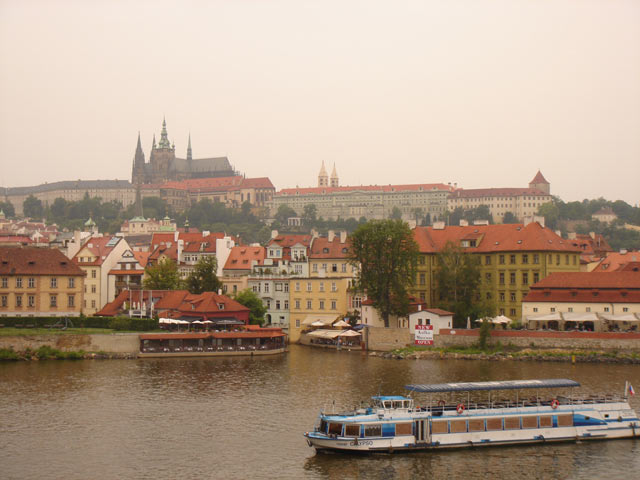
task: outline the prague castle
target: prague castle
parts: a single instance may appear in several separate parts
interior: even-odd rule
[[[196,159],[192,158],[191,140],[189,135],[186,158],[176,157],[175,144],[169,141],[166,126],[166,122],[163,118],[161,137],[157,144],[154,136],[148,163],[146,162],[139,135],[132,168],[132,184],[159,184],[171,181],[178,181],[197,178],[230,177],[237,175],[227,157],[220,157]]]

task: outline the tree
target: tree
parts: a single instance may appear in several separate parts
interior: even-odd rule
[[[267,310],[262,301],[257,295],[257,294],[250,289],[245,289],[237,294],[234,299],[241,304],[250,309],[249,318],[251,324],[262,325],[264,321],[264,316]]]
[[[194,269],[189,275],[186,280],[186,287],[190,293],[197,294],[205,292],[216,292],[221,288],[222,284],[216,275],[217,265],[217,259],[213,256],[203,256],[198,261]]]
[[[383,319],[388,328],[390,315],[406,315],[409,307],[408,289],[413,285],[418,257],[418,246],[414,240],[412,232],[406,223],[400,220],[375,220],[359,226],[350,237],[349,259],[351,264],[360,267],[357,277],[356,288],[360,291],[365,292]]]
[[[394,206],[390,214],[390,217],[388,218],[398,220],[402,219],[402,212],[400,208],[396,206]]]
[[[276,215],[275,213],[275,218],[281,226],[286,226],[288,223],[288,218],[297,216],[296,211],[290,207],[284,204],[281,204],[278,209]]]
[[[412,209],[412,213],[415,219],[416,225],[416,226],[420,226],[420,221],[424,214],[424,209],[420,207],[417,207]]]
[[[6,218],[11,218],[15,217],[15,209],[12,203],[7,201],[8,202],[0,202],[0,210],[4,212]]]
[[[150,290],[176,290],[182,288],[182,282],[180,278],[176,262],[170,259],[165,259],[157,262],[157,264],[147,266],[145,270],[144,288]]]
[[[556,229],[559,217],[559,209],[555,202],[548,202],[539,206],[537,214],[545,218],[545,226],[549,228]]]
[[[64,218],[66,214],[69,202],[67,202],[63,197],[57,197],[51,205],[50,212],[54,219],[58,220]]]
[[[304,206],[302,217],[303,223],[306,226],[312,226],[316,222],[317,218],[317,208],[315,204],[308,204]]]
[[[507,211],[504,216],[503,219],[503,224],[513,224],[518,223],[517,217],[511,212]]]
[[[41,200],[30,194],[23,202],[23,212],[25,217],[36,218],[42,218],[44,213],[44,209]]]
[[[457,325],[463,325],[468,316],[473,319],[492,314],[493,306],[480,297],[481,278],[480,263],[480,258],[470,253],[466,252],[460,247],[449,241],[437,256],[437,265],[435,277],[438,294],[438,307],[454,312],[454,320]]]

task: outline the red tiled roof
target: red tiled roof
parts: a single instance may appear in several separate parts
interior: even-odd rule
[[[580,249],[585,254],[590,254],[608,252],[613,251],[603,235],[595,233],[593,237],[587,234],[576,234],[574,239],[567,240],[573,245]]]
[[[336,235],[330,243],[327,237],[318,237],[313,240],[309,253],[309,259],[320,259],[324,258],[331,259],[344,259],[348,257],[350,244],[348,237],[344,244],[340,242],[340,236]]]
[[[0,244],[5,244],[9,243],[14,244],[20,243],[21,244],[29,244],[33,243],[32,239],[28,236],[24,235],[25,236],[19,235],[6,235],[4,236],[0,236]]]
[[[273,244],[276,244],[282,247],[291,247],[297,244],[300,244],[308,247],[310,244],[313,237],[310,235],[279,235],[272,239],[267,243],[267,247]]]
[[[233,246],[224,267],[225,270],[251,270],[253,260],[257,261],[257,265],[263,265],[266,254],[266,248],[261,246],[253,247],[255,246]]]
[[[549,184],[549,182],[545,179],[540,170],[538,170],[538,171],[534,178],[530,183],[533,184]]]
[[[63,253],[56,249],[28,247],[0,247],[0,275],[49,275],[72,276],[84,276],[85,272],[78,267],[75,263],[67,258]]]
[[[440,183],[435,184],[419,184],[397,185],[381,185],[359,186],[322,187],[292,188],[279,190],[276,195],[295,195],[318,194],[324,194],[345,192],[370,191],[391,192],[414,191],[427,191],[431,190],[452,191],[454,187]]]
[[[615,252],[608,253],[607,256],[602,259],[592,272],[592,273],[601,272],[599,273],[608,272],[613,272],[621,270],[626,264],[631,263],[640,262],[640,252],[636,251],[630,251],[625,253]]]
[[[604,273],[582,272],[572,272],[570,273],[553,273],[533,285],[523,301],[528,302],[594,303],[640,303],[640,272],[624,272]]]
[[[156,188],[182,190],[186,190],[190,192],[211,191],[226,191],[235,190],[243,188],[267,188],[276,189],[268,177],[251,178],[247,179],[242,176],[233,176],[231,177],[224,177],[206,178],[190,179],[179,181],[168,182],[158,186]]]
[[[482,189],[457,189],[448,197],[453,199],[458,198],[494,197],[512,197],[528,195],[537,196],[550,196],[550,195],[540,190],[532,188],[486,188]]]
[[[454,315],[454,313],[453,312],[449,312],[441,309],[435,308],[428,308],[430,309],[425,309],[423,310],[441,316],[447,316]]]
[[[145,271],[144,269],[140,270],[131,270],[117,269],[113,269],[109,271],[109,275],[144,275]]]
[[[144,268],[146,266],[151,252],[132,251],[132,253],[137,262]]]
[[[117,244],[111,246],[107,246],[110,240],[118,237],[106,236],[101,237],[90,237],[82,246],[73,258],[76,263],[81,266],[94,266],[101,265]],[[93,257],[97,257],[95,261],[89,262],[79,262],[80,258],[84,256],[80,254],[86,249],[89,250]],[[123,241],[121,238],[119,241]]]
[[[542,226],[535,221],[525,226],[521,224],[510,224],[463,226],[448,226],[442,229],[435,229],[431,227],[417,227],[413,230],[415,239],[418,244],[420,253],[436,253],[442,250],[449,241],[461,247],[461,240],[470,235],[478,235],[476,247],[468,247],[464,250],[474,253],[486,253],[506,251],[544,251],[579,252],[578,248],[571,245],[569,241],[563,239],[551,230]]]
[[[596,288],[607,289],[640,289],[640,273],[634,272],[614,272],[610,273],[594,272],[557,272],[549,275],[535,284],[531,288],[541,289],[546,288],[563,289],[592,289]]]

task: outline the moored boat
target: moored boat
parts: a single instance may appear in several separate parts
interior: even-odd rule
[[[318,424],[313,431],[305,433],[308,444],[318,451],[373,452],[390,452],[469,447],[623,438],[640,436],[640,420],[629,404],[627,396],[634,389],[626,382],[624,394],[575,395],[572,390],[581,385],[577,381],[565,379],[547,379],[419,385],[406,385],[406,389],[413,393],[423,393],[429,395],[424,406],[416,406],[413,396],[374,396],[370,405],[347,412],[321,412]],[[570,391],[570,395],[561,395],[564,389]]]

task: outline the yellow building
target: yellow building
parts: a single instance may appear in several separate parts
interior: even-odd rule
[[[348,261],[349,247],[345,231],[337,235],[330,231],[328,237],[318,237],[313,239],[309,251],[309,277],[292,278],[289,282],[290,312],[289,338],[292,343],[299,340],[301,331],[313,322],[314,316],[321,315],[324,319],[328,315],[339,317],[346,315],[349,309],[349,296],[355,272],[355,268]]]
[[[435,279],[437,267],[437,255],[449,242],[479,257],[482,282],[478,300],[483,299],[495,304],[497,314],[505,315],[515,320],[519,320],[521,316],[523,298],[527,295],[530,286],[554,272],[578,272],[580,268],[580,250],[569,241],[563,239],[552,231],[536,222],[525,224],[418,227],[414,230],[414,237],[419,246],[420,253],[415,284],[412,293],[427,304],[428,308],[437,307],[439,296]]]
[[[58,250],[52,249],[25,247],[0,247],[0,316],[23,316],[27,317],[48,316],[60,317],[78,316],[82,313],[84,282],[84,272]]]

